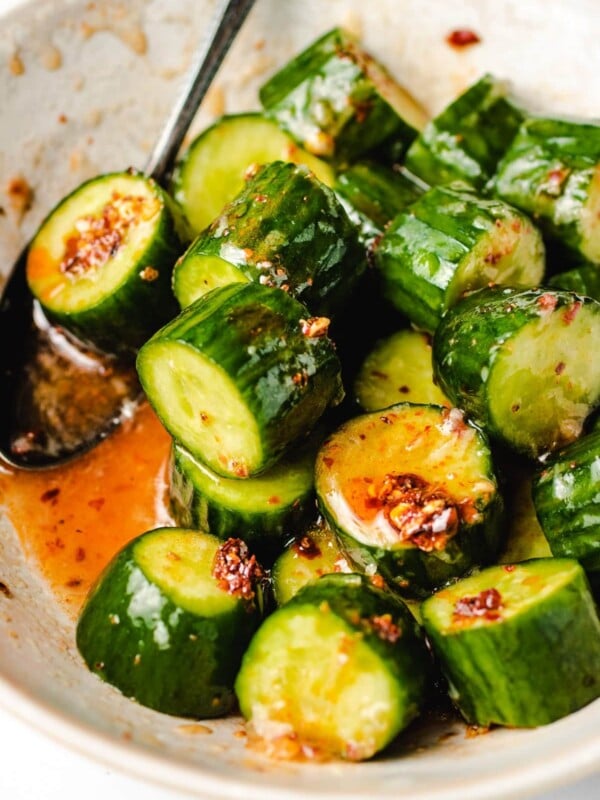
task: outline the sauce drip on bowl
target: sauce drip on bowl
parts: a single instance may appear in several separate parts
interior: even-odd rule
[[[26,555],[33,559],[57,596],[75,614],[79,609],[91,585],[112,556],[134,537],[155,526],[172,523],[165,505],[166,467],[170,444],[170,438],[148,405],[143,404],[132,419],[94,449],[76,460],[54,469],[32,472],[9,468],[0,473],[0,501],[20,537]]]

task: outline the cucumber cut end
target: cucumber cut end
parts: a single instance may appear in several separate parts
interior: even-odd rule
[[[173,291],[179,303],[181,308],[185,308],[205,294],[215,288],[236,282],[243,283],[248,281],[242,270],[220,257],[191,253],[187,253],[176,265],[173,276]]]
[[[580,249],[584,256],[594,263],[600,264],[600,165],[594,169],[594,174],[589,186],[588,193],[588,199],[582,211],[580,227],[581,236]]]
[[[78,312],[95,306],[119,287],[135,269],[143,270],[143,254],[151,244],[160,225],[164,204],[153,183],[143,176],[115,173],[94,179],[81,186],[65,199],[49,216],[42,225],[31,245],[27,261],[27,277],[31,290],[45,308],[56,313]]]
[[[141,351],[138,360],[138,371],[148,398],[167,430],[193,454],[219,473],[239,477],[246,477],[262,466],[263,451],[257,423],[238,389],[223,369],[199,352],[180,342],[162,342],[158,340],[147,343]]]
[[[550,294],[541,296],[540,317],[523,328],[510,339],[510,346],[503,346],[492,365],[488,381],[489,405],[491,424],[504,440],[521,451],[537,456],[573,441],[580,435],[585,419],[600,400],[600,361],[588,356],[600,340],[600,317],[598,304],[593,301],[585,303],[575,294],[569,304],[553,311],[556,299]],[[551,308],[544,310],[543,298],[547,298]]]
[[[212,616],[233,610],[239,602],[237,598],[219,586],[212,573],[213,562],[218,549],[222,542],[212,535],[191,530],[162,528],[143,536],[134,546],[134,557],[139,567],[150,582],[156,586],[179,607],[199,616]]]
[[[371,648],[363,642],[361,633],[354,631],[323,604],[319,607],[305,606],[283,609],[265,623],[251,646],[252,660],[243,665],[236,687],[242,711],[250,721],[253,731],[271,747],[274,753],[295,740],[300,753],[303,747],[326,755],[358,760],[368,758],[387,744],[399,729],[397,721],[402,718],[399,690],[385,665]]]

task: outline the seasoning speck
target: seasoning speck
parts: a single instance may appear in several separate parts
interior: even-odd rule
[[[462,28],[454,30],[447,35],[446,40],[449,45],[458,49],[473,45],[481,42],[481,37],[471,29]]]

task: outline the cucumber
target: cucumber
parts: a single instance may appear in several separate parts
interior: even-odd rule
[[[215,287],[234,282],[256,281],[265,286],[281,288],[304,303],[313,314],[328,314],[340,307],[350,294],[366,265],[364,251],[359,243],[355,229],[334,193],[318,180],[306,167],[277,161],[258,168],[242,190],[223,210],[219,217],[197,237],[175,267],[173,278],[173,289],[181,306],[185,307]]]
[[[417,625],[404,603],[390,593],[375,589],[364,575],[325,575],[303,588],[287,603],[274,612],[260,627],[244,656],[235,687],[242,713],[249,722],[253,734],[263,739],[271,754],[285,753],[289,759],[290,747],[298,755],[342,758],[354,761],[368,759],[383,748],[417,716],[424,702],[431,670],[429,656]]]
[[[262,86],[258,93],[266,115],[274,120],[304,148],[315,155],[335,161],[338,165],[351,163],[392,136],[406,148],[426,123],[425,112],[413,97],[396,83],[384,67],[363,50],[354,36],[339,27],[325,34],[296,56]]]
[[[600,364],[589,356],[600,340],[600,303],[574,293],[540,288],[526,290],[497,287],[478,291],[464,299],[446,314],[434,335],[433,349],[434,375],[441,388],[453,403],[461,408],[492,437],[526,456],[535,458],[561,447],[579,436],[585,419],[593,408],[600,403]]]
[[[467,721],[482,726],[497,724],[515,727],[534,727],[555,721],[591,702],[600,695],[600,624],[583,569],[576,561],[568,559],[535,559],[521,564],[490,567],[479,574],[462,580],[426,600],[422,605],[423,624],[449,683],[451,697]]]
[[[589,433],[554,455],[536,474],[532,488],[533,503],[540,524],[554,556],[578,559],[586,571],[591,584],[597,593],[600,589],[600,428]]]
[[[233,538],[224,543],[206,533],[176,528],[157,528],[136,538],[118,553],[102,574],[86,600],[78,620],[76,634],[78,648],[89,669],[138,703],[164,713],[180,716],[206,718],[224,715],[235,707],[233,684],[244,651],[262,616],[262,570],[243,542]]]
[[[273,466],[292,445],[309,434],[329,405],[339,401],[343,395],[339,361],[332,342],[327,336],[328,319],[310,317],[303,305],[287,294],[255,283],[235,283],[215,289],[195,302],[155,334],[140,350],[137,360],[138,376],[149,401],[169,433],[195,457],[224,477],[245,478],[257,475]]]
[[[598,222],[600,211],[600,126],[596,123],[554,119],[528,118],[522,124],[516,136],[501,162],[491,185],[492,190],[506,201],[533,215],[546,234],[572,251],[595,263],[600,262],[600,226]]]
[[[355,379],[353,390],[359,406],[366,412],[385,408],[404,400],[415,403],[450,405],[449,401],[433,381],[431,337],[426,333],[410,329],[404,329],[396,332],[390,336],[378,341],[364,361]]]
[[[361,240],[367,248],[381,234],[388,223],[421,195],[425,186],[413,179],[406,170],[394,169],[372,162],[359,162],[338,173],[333,188],[347,212],[349,217],[359,230]]]
[[[102,175],[83,183],[57,205],[41,224],[30,246],[27,257],[26,272],[29,288],[51,321],[63,327],[85,343],[104,351],[126,354],[136,351],[145,340],[178,311],[171,289],[171,276],[174,263],[184,249],[185,227],[174,204],[153,180],[135,171]]]
[[[223,477],[195,458],[182,446],[174,441],[171,452],[169,490],[170,510],[176,524],[183,527],[203,530],[223,539],[233,536],[241,536],[264,562],[268,557],[280,552],[285,540],[292,533],[303,529],[314,515],[315,502],[313,472],[316,446],[305,446],[258,477],[242,480]]]
[[[583,264],[572,269],[552,276],[548,282],[549,286],[575,292],[579,294],[588,296],[600,302],[600,268],[594,264]]]
[[[541,281],[544,271],[544,248],[541,236],[531,221],[519,211],[497,200],[480,198],[465,184],[455,183],[448,186],[431,188],[405,211],[396,217],[374,247],[375,263],[381,274],[385,296],[418,327],[433,333],[443,313],[457,301],[464,292],[492,284],[534,286]]]
[[[218,217],[223,207],[243,189],[245,176],[258,166],[278,160],[306,164],[322,182],[331,187],[334,181],[334,173],[329,165],[301,148],[272,121],[257,113],[246,113],[223,116],[194,139],[175,166],[171,183],[171,192],[183,210],[195,235]]]
[[[334,533],[321,517],[304,532],[298,534],[286,547],[274,563],[271,575],[274,596],[278,605],[282,605],[292,598],[303,586],[325,574],[353,571]]]
[[[413,596],[423,596],[478,565],[491,563],[500,547],[503,504],[493,470],[490,451],[484,433],[464,421],[461,411],[433,405],[400,403],[383,410],[361,415],[346,422],[328,438],[318,453],[315,468],[315,486],[320,509],[338,535],[351,560],[368,572],[378,570],[391,588]]]
[[[429,184],[441,184],[459,179],[464,180],[481,190],[495,171],[498,162],[505,152],[523,120],[523,113],[510,97],[508,84],[487,73],[465,91],[428,124],[412,144],[406,153],[405,166]]]
[[[514,457],[512,453],[510,463],[505,466],[505,471],[510,470],[506,486],[502,487],[506,506],[510,511],[506,520],[506,540],[498,559],[499,564],[511,564],[528,560],[534,558],[543,558],[552,556],[548,542],[538,521],[532,497],[532,486],[536,469],[527,464],[515,463]],[[498,465],[498,472],[502,472],[502,466]]]

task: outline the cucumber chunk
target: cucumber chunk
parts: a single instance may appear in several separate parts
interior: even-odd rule
[[[352,165],[338,174],[333,188],[346,210],[351,221],[358,227],[362,243],[368,247],[382,233],[389,222],[418,198],[423,192],[424,186],[412,178],[408,172],[389,168],[373,162],[363,162]]]
[[[534,118],[529,118],[524,121],[506,154],[500,163],[491,188],[500,197],[534,216],[546,234],[572,251],[595,263],[600,263],[600,125],[592,122]]]
[[[260,620],[262,612],[262,570],[240,539],[230,539],[225,542],[205,533],[177,528],[159,528],[148,532],[129,543],[106,568],[86,600],[77,624],[77,646],[88,667],[106,681],[139,703],[167,714],[203,718],[220,716],[230,711],[235,703],[233,684],[243,652]]]
[[[535,559],[521,564],[490,567],[479,574],[462,580],[427,599],[421,606],[424,627],[450,685],[450,695],[467,721],[484,726],[496,724],[520,727],[533,727],[552,722],[588,704],[600,695],[600,624],[584,571],[576,561],[568,559]]]
[[[497,287],[474,292],[449,311],[435,332],[433,348],[435,379],[454,404],[462,408],[493,437],[527,456],[536,457],[557,449],[577,438],[590,411],[600,403],[600,363],[587,355],[595,350],[600,339],[600,302],[561,290],[532,289],[524,290]]]
[[[174,268],[173,289],[181,305],[185,307],[215,287],[234,282],[254,281],[266,286],[281,288],[304,303],[313,314],[328,314],[340,307],[350,294],[366,265],[364,250],[359,244],[356,231],[336,195],[316,178],[306,167],[277,161],[258,168],[242,190],[223,210],[210,226],[201,232]]]
[[[523,119],[523,114],[510,97],[508,84],[487,73],[464,92],[428,124],[406,152],[405,165],[428,184],[442,184],[458,179],[465,180],[475,187],[481,189],[494,172],[497,164],[514,137]]]
[[[339,401],[343,395],[339,363],[333,344],[326,334],[329,321],[325,318],[311,318],[300,303],[284,292],[252,283],[222,286],[202,297],[154,335],[140,350],[137,360],[138,375],[149,401],[169,433],[195,457],[224,477],[245,478],[257,475],[273,466],[292,445],[309,434],[329,405]]]
[[[300,590],[291,600],[272,614],[259,629],[245,654],[235,687],[243,715],[249,720],[253,734],[264,740],[272,754],[285,753],[288,758],[290,745],[295,747],[298,755],[339,757],[355,761],[369,758],[384,747],[418,714],[424,699],[430,674],[429,657],[416,622],[401,600],[372,586],[366,577],[351,574],[324,576]]]
[[[433,333],[443,313],[467,291],[493,284],[532,286],[540,283],[545,269],[544,248],[540,233],[525,215],[505,203],[479,197],[464,184],[456,183],[442,187],[433,187],[393,220],[374,247],[375,263],[381,273],[385,296],[418,327]]]
[[[386,69],[362,49],[354,36],[338,27],[324,35],[295,57],[261,87],[259,95],[266,114],[292,135],[307,151],[342,164],[351,163],[393,136],[405,149],[427,122],[425,112],[413,97],[395,82]]]
[[[461,411],[438,406],[404,403],[350,419],[330,436],[318,453],[315,470],[315,486],[321,511],[339,536],[350,558],[365,571],[379,571],[391,588],[410,595],[422,596],[477,565],[490,563],[499,550],[503,505],[492,466],[490,451],[485,436],[477,429],[464,421]]]
[[[431,337],[423,332],[408,329],[399,331],[378,342],[365,359],[356,377],[354,384],[354,393],[358,403],[365,412],[386,408],[403,400],[415,403],[451,405],[433,380]]]
[[[562,272],[552,276],[548,282],[549,286],[575,292],[581,295],[586,295],[600,302],[600,268],[594,264],[584,264],[570,270]]]
[[[314,514],[314,486],[313,471],[316,446],[306,446],[258,477],[242,480],[223,477],[195,458],[181,445],[174,442],[171,453],[169,491],[170,509],[177,526],[200,529],[224,539],[233,536],[241,536],[264,561],[267,556],[279,553],[285,539],[294,531],[301,530]]]
[[[108,352],[129,353],[136,350],[150,335],[175,314],[177,309],[171,289],[171,276],[174,263],[184,248],[183,239],[186,233],[174,204],[153,180],[134,172],[101,175],[82,184],[56,206],[42,223],[29,248],[26,271],[29,288],[49,318],[86,343]]]
[[[538,519],[554,556],[578,559],[584,568],[594,590],[600,593],[600,430],[594,430],[557,453],[536,474],[532,488],[533,502]]]
[[[326,574],[353,571],[335,535],[329,526],[321,518],[305,532],[296,536],[286,547],[274,563],[271,575],[274,596],[278,605],[282,605],[292,598],[302,587]]]
[[[272,121],[257,113],[224,115],[194,139],[176,165],[172,178],[172,191],[196,235],[218,217],[223,207],[242,190],[247,173],[259,165],[279,160],[307,165],[319,179],[330,187],[334,181],[334,173],[328,164],[302,149]]]

